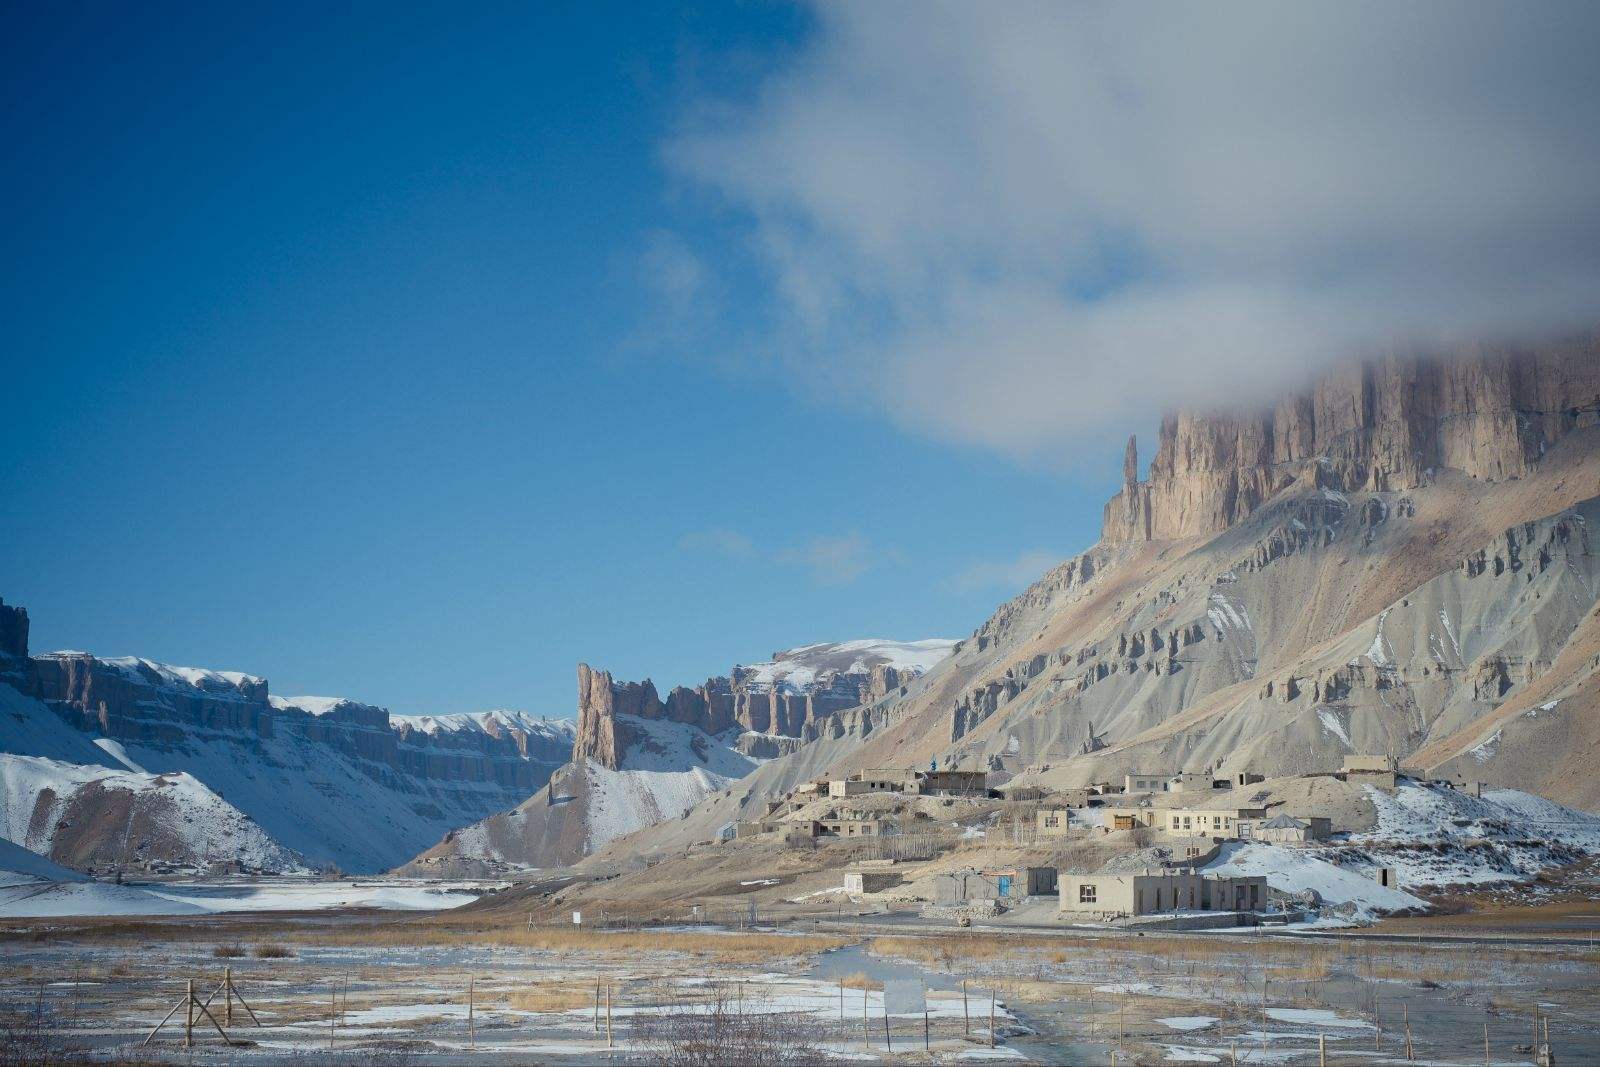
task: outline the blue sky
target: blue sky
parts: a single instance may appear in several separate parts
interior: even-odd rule
[[[748,225],[716,206],[719,194],[664,160],[707,101],[742,99],[810,44],[814,18],[787,6],[528,5],[138,7],[14,7],[3,43],[4,229],[5,412],[0,424],[0,596],[30,608],[36,651],[67,647],[265,674],[276,692],[350,695],[408,713],[506,706],[570,715],[578,659],[669,687],[797,643],[868,636],[964,636],[1048,557],[1087,547],[1118,476],[1122,431],[1018,453],[906,424],[822,361],[766,357],[774,320],[742,282],[732,234]],[[725,281],[712,288],[698,274],[722,266]]]
[[[509,706],[569,715],[578,659],[669,687],[796,644],[861,637],[963,636],[1054,559],[1089,546],[1120,473],[1123,441],[1175,406],[1262,405],[1338,358],[1594,328],[1600,284],[1599,4],[1459,2],[1007,3],[817,0],[816,4],[12,5],[0,46],[0,196],[9,209],[1,233],[0,597],[32,609],[35,649],[70,647],[265,674],[279,693],[357,696],[407,713]]]

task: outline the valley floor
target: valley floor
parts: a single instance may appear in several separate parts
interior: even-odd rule
[[[1013,1062],[1105,1064],[1177,1062],[1315,1064],[1323,1045],[1330,1063],[1406,1063],[1407,1024],[1415,1063],[1482,1064],[1486,1026],[1491,1064],[1531,1064],[1535,1028],[1548,1030],[1559,1063],[1600,1061],[1600,953],[1572,933],[1600,925],[1600,907],[1575,903],[1501,909],[1473,935],[1466,915],[1406,920],[1360,932],[1180,934],[1058,930],[1048,935],[998,930],[904,929],[887,932],[821,919],[748,929],[683,924],[601,931],[458,913],[421,918],[367,911],[8,921],[0,933],[0,1062],[312,1063],[439,1064],[687,1062],[709,1042],[731,1062]],[[185,1051],[182,1007],[147,1046],[141,1043],[192,982],[202,1001],[218,987],[227,967],[260,1025],[235,1001],[230,1025],[219,994],[209,1004],[236,1044],[229,1048],[198,1012],[192,1050]],[[922,982],[929,1010],[884,1018],[884,983]],[[1492,928],[1529,935],[1512,943],[1481,937]]]

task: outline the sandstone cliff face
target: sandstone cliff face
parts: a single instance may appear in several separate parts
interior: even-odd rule
[[[1344,492],[1390,492],[1422,486],[1434,471],[1450,468],[1477,479],[1497,481],[1529,475],[1550,446],[1571,432],[1600,421],[1600,334],[1530,351],[1486,348],[1434,358],[1386,358],[1328,374],[1308,391],[1283,398],[1271,411],[1226,414],[1185,412],[1164,419],[1148,481],[1138,482],[1135,443],[1129,440],[1122,490],[1104,507],[1104,541],[1171,540],[1214,535],[1237,524],[1277,492],[1297,482]]]
[[[619,745],[617,736],[619,725],[616,721],[617,687],[609,671],[595,671],[585,663],[580,663],[577,670],[578,682],[578,706],[577,729],[572,755],[573,762],[591,759],[613,769],[619,766],[619,754],[627,749],[625,740]]]
[[[946,653],[952,642],[930,641],[903,647],[890,642],[854,642],[813,646],[776,653],[772,662],[753,666],[735,666],[727,676],[715,677],[694,688],[674,687],[663,702],[652,682],[617,683],[609,672],[578,664],[578,722],[573,761],[588,759],[615,770],[629,746],[626,724],[618,716],[682,723],[714,735],[733,729],[784,738],[801,738],[823,721],[847,709],[880,701],[900,691]],[[907,660],[891,660],[905,648],[915,648]],[[764,751],[784,746],[765,746]]]

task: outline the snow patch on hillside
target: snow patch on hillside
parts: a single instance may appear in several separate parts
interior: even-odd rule
[[[584,769],[588,779],[588,846],[591,853],[617,838],[663,821],[679,818],[687,810],[755,770],[765,761],[744,755],[731,746],[737,741],[737,733],[712,738],[692,725],[617,716],[632,741],[621,760],[622,768],[615,771],[588,760]]]
[[[357,703],[346,698],[307,695],[284,697],[269,694],[268,701],[270,706],[276,710],[284,711],[291,710],[300,710],[315,716],[322,716],[328,714],[343,705]]]
[[[883,665],[903,671],[926,673],[949,655],[957,641],[950,639],[929,639],[907,642],[879,639],[864,639],[851,641],[802,646],[777,653],[771,661],[741,666],[740,670],[749,671],[748,680],[751,687],[774,686],[785,692],[801,692],[836,674],[848,673],[861,674],[870,672],[874,666]]]
[[[63,818],[72,807],[75,795],[92,784],[106,791],[131,793],[130,803],[146,805],[149,814],[191,862],[201,865],[234,859],[251,868],[280,872],[306,869],[300,859],[272,839],[259,825],[186,771],[157,775],[63,762],[46,758],[0,754],[0,833],[8,840],[41,855],[50,855]]]
[[[1426,911],[1426,902],[1401,890],[1385,887],[1363,873],[1336,865],[1318,857],[1315,851],[1260,843],[1225,845],[1220,857],[1204,869],[1206,874],[1237,876],[1264,876],[1271,888],[1291,894],[1313,889],[1325,905],[1350,911],[1352,917],[1369,920],[1382,914],[1409,910]]]
[[[575,739],[576,723],[568,719],[551,719],[515,709],[494,709],[485,711],[441,714],[437,715],[390,715],[390,723],[397,728],[403,726],[430,735],[468,733],[486,733],[498,735],[509,729],[568,743]]]
[[[115,670],[134,681],[149,682],[151,673],[162,682],[172,685],[187,685],[218,694],[248,686],[261,686],[266,681],[260,677],[240,672],[170,665],[134,656],[109,657],[91,656],[97,662]],[[44,654],[40,658],[87,656],[87,653],[63,650]]]
[[[1367,792],[1378,814],[1374,830],[1347,838],[1346,857],[1395,868],[1401,885],[1418,887],[1528,881],[1546,868],[1567,865],[1585,856],[1600,856],[1600,818],[1518,790],[1489,790],[1480,798],[1458,789],[1404,781],[1393,793],[1368,786]]]

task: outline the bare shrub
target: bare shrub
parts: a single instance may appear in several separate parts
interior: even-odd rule
[[[295,952],[288,946],[281,944],[270,943],[256,945],[253,951],[255,957],[263,959],[286,959],[295,957]]]
[[[0,1011],[0,1067],[49,1067],[81,1062],[81,1057],[46,1026],[42,1005],[36,1008],[13,1011]]]
[[[231,945],[216,945],[212,951],[213,957],[229,959],[245,957],[247,953],[244,947],[237,944]]]
[[[650,1062],[676,1067],[784,1067],[816,1063],[823,1058],[820,1050],[809,1044],[819,1030],[813,1017],[778,1011],[772,1003],[745,995],[737,983],[721,982],[706,986],[704,999],[633,1017],[632,1040],[647,1053]]]

